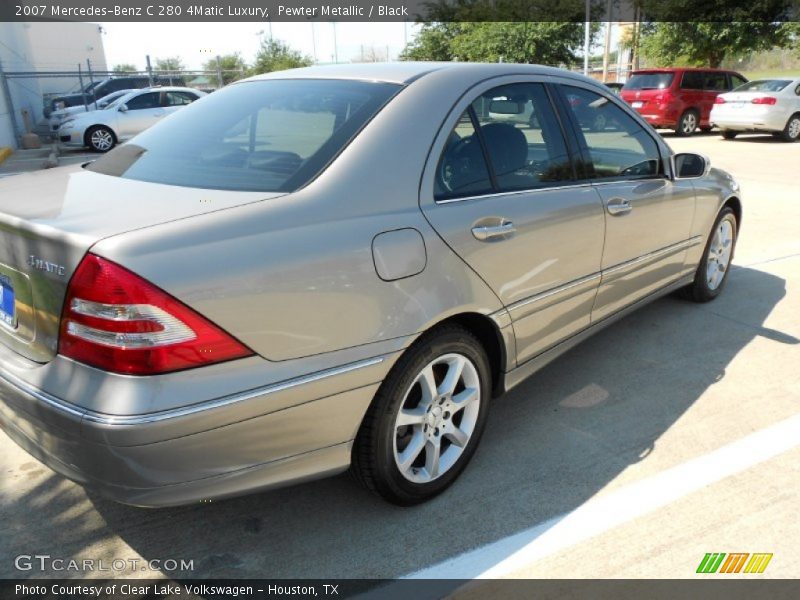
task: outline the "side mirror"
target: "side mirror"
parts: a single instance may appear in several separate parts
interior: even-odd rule
[[[126,104],[122,104],[118,109],[119,111],[124,113],[128,111],[129,110],[127,105]]]
[[[709,158],[703,155],[692,153],[680,153],[672,156],[673,173],[676,179],[686,179],[703,177],[708,174],[711,168],[711,164]]]

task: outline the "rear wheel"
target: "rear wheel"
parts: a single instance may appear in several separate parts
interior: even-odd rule
[[[108,128],[104,126],[94,126],[88,130],[85,136],[85,143],[93,150],[97,152],[106,152],[113,148],[116,143],[116,138],[113,132]]]
[[[407,351],[394,367],[381,386],[364,420],[355,441],[351,471],[361,483],[390,502],[401,505],[413,505],[429,499],[442,492],[455,481],[474,453],[484,428],[488,412],[491,384],[489,362],[479,341],[463,327],[453,325],[439,328],[426,335]]]
[[[737,131],[727,130],[723,130],[721,133],[722,137],[727,140],[732,140],[736,138],[738,134],[738,132]]]
[[[717,297],[721,292],[726,282],[737,238],[737,222],[733,210],[729,207],[725,207],[718,216],[712,229],[701,261],[697,269],[693,283],[684,289],[688,298],[697,302],[707,302]]]
[[[783,131],[779,135],[780,138],[787,142],[794,142],[800,139],[800,113],[791,116]]]
[[[681,116],[679,120],[675,132],[680,136],[688,136],[693,134],[697,130],[699,122],[699,114],[694,110],[686,110]]]

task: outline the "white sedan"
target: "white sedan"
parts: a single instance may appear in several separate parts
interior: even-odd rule
[[[51,112],[49,119],[49,124],[52,131],[58,131],[62,123],[68,119],[83,113],[105,108],[119,98],[137,90],[133,89],[126,89],[111,93],[97,100],[95,107],[95,102],[88,102],[87,105],[70,106]]]
[[[786,78],[751,81],[727,93],[718,95],[710,114],[710,122],[721,130],[722,136],[726,139],[734,139],[739,133],[750,132],[767,132],[788,142],[800,140],[800,77],[788,77]]]
[[[75,115],[63,122],[58,130],[58,137],[62,145],[76,147],[88,147],[97,152],[106,152],[111,149],[118,143],[124,142],[158,122],[170,114],[206,95],[203,91],[182,87],[157,87],[137,90],[121,97],[104,109]]]

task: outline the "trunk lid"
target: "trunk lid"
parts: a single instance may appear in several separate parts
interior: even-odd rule
[[[188,188],[137,181],[86,171],[76,165],[42,172],[16,175],[0,179],[0,343],[36,362],[48,362],[57,352],[60,315],[69,280],[86,252],[99,240],[130,231],[279,196],[284,194],[264,192],[237,192]]]

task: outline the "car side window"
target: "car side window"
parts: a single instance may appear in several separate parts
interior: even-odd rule
[[[704,89],[708,91],[724,91],[728,89],[725,73],[705,73],[705,80]]]
[[[197,98],[190,94],[183,92],[171,91],[165,93],[165,106],[182,106],[187,105],[197,99]]]
[[[798,85],[795,89],[795,93],[796,95],[800,96],[800,85]]]
[[[493,189],[482,146],[471,117],[471,108],[462,113],[450,134],[437,166],[434,194],[436,200],[491,193]]]
[[[150,93],[141,94],[129,100],[126,104],[129,110],[138,110],[156,108],[160,106],[159,92],[148,92]]]
[[[704,78],[702,72],[691,71],[687,71],[683,73],[680,85],[681,89],[694,89],[696,90],[703,89]]]
[[[731,86],[732,89],[738,88],[739,86],[743,85],[748,82],[743,78],[735,74],[730,74]]]
[[[484,93],[473,102],[472,107],[477,118],[483,143],[500,192],[539,188],[573,179],[572,166],[560,127],[543,84],[537,83],[518,83],[494,88]]]
[[[639,122],[605,96],[583,88],[564,85],[562,86],[568,106],[579,128],[587,150],[589,164],[585,165],[591,178],[600,179],[632,179],[653,177],[662,174],[660,156],[656,141]]]

